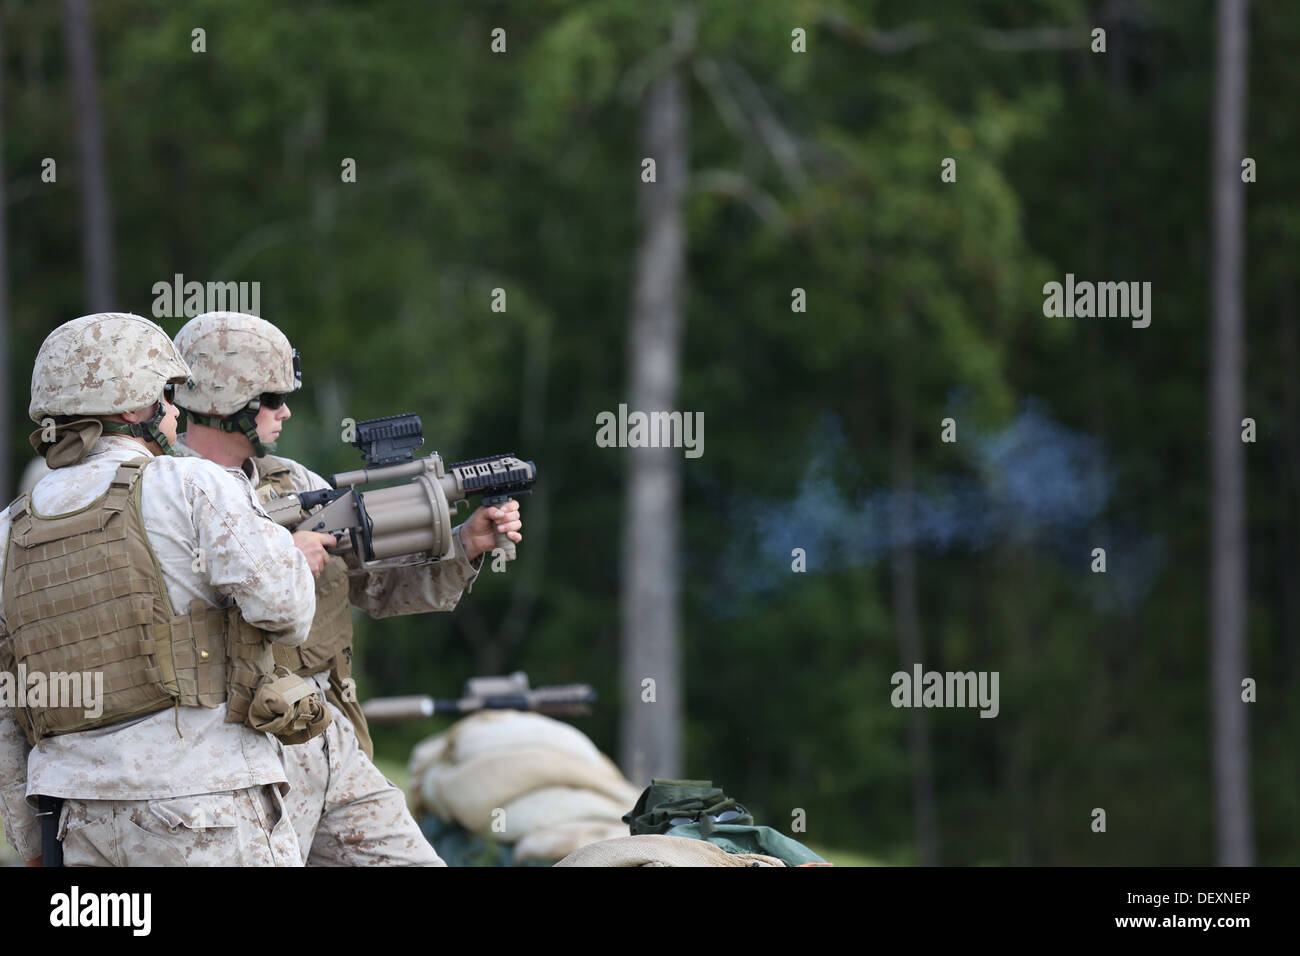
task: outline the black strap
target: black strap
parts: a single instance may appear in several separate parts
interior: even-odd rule
[[[62,844],[58,837],[58,831],[64,799],[39,794],[37,801],[41,831],[42,853],[42,867],[63,867],[63,855]]]

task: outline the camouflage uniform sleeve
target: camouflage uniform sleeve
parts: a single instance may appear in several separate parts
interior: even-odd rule
[[[454,557],[444,561],[429,563],[430,555],[417,555],[400,562],[369,569],[358,568],[355,556],[348,554],[350,594],[351,603],[376,618],[433,611],[451,611],[456,607],[462,594],[470,591],[485,558],[482,554],[472,562],[467,559],[460,533],[463,524],[452,531]]]
[[[26,801],[28,747],[25,735],[19,726],[12,708],[0,707],[0,778],[5,782],[0,789],[0,808],[3,812],[3,825],[5,837],[25,861],[40,855],[41,850],[40,830],[33,810]]]
[[[462,594],[470,592],[484,560],[482,554],[472,562],[467,559],[460,535],[461,524],[453,530],[453,558],[435,563],[427,553],[384,563],[377,567],[363,569],[354,555],[345,555],[349,568],[350,602],[370,616],[377,618],[408,614],[454,610]],[[290,462],[292,480],[296,488],[313,491],[331,487],[325,479],[295,462]]]
[[[4,706],[0,696],[0,812],[3,816],[3,827],[6,838],[24,860],[33,859],[41,853],[40,831],[33,810],[26,802],[28,744],[12,707]],[[7,509],[0,517],[0,670],[10,672],[16,690],[17,674],[13,672],[13,658],[9,652],[9,637],[3,617],[3,570],[6,558],[9,533],[9,517]]]
[[[204,460],[202,470],[196,469],[186,483],[200,548],[204,554],[211,586],[234,599],[246,621],[269,632],[274,641],[295,647],[306,640],[315,611],[314,580],[305,557],[294,544],[290,532],[274,523],[257,504],[250,484],[228,475],[218,467]]]

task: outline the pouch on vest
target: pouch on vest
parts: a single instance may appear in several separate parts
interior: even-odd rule
[[[247,722],[253,729],[275,735],[288,744],[301,744],[322,733],[331,724],[331,713],[313,683],[278,666],[274,677],[258,687],[249,709]]]
[[[301,743],[323,732],[330,722],[330,715],[314,684],[275,665],[271,645],[265,638],[265,633],[246,622],[236,607],[231,607],[227,625],[226,639],[227,677],[227,722],[245,724],[258,731],[272,733],[288,743]]]

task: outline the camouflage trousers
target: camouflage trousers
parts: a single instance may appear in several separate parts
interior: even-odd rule
[[[309,866],[445,866],[421,831],[407,807],[404,793],[387,780],[361,748],[351,722],[331,703],[333,720],[325,732],[301,745],[282,745],[284,768],[290,787],[285,806],[296,830],[304,862]]]
[[[296,833],[286,814],[279,784],[232,791],[153,800],[65,800],[59,826],[65,866],[302,866]]]

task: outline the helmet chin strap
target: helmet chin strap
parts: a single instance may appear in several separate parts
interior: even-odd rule
[[[276,451],[277,442],[263,442],[258,433],[256,421],[257,414],[260,409],[260,402],[256,398],[246,406],[233,414],[223,417],[204,415],[187,410],[188,419],[202,425],[215,428],[228,433],[240,432],[247,437],[253,448],[255,457],[261,458]]]
[[[166,456],[175,453],[172,445],[159,427],[166,416],[166,405],[160,400],[153,416],[146,421],[137,423],[127,422],[102,421],[102,430],[109,433],[125,435],[155,443]]]

